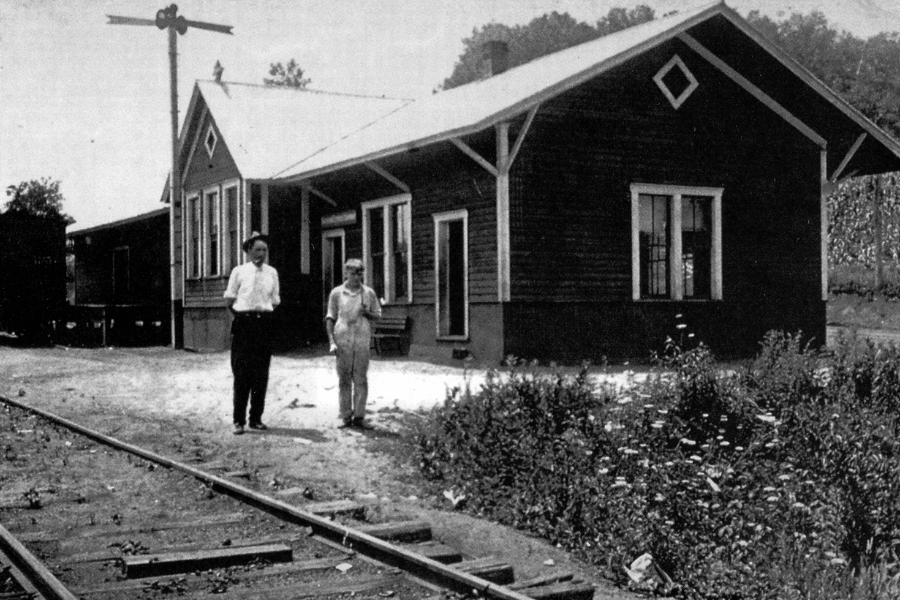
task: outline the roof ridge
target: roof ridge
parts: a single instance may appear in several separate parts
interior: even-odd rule
[[[209,83],[217,85],[234,85],[246,87],[253,87],[274,90],[282,90],[286,92],[305,93],[333,96],[361,98],[366,99],[370,99],[402,101],[410,102],[415,100],[410,98],[395,97],[384,95],[375,95],[347,92],[341,92],[308,88],[298,88],[290,86],[285,86],[253,83],[232,81],[219,81],[204,79],[196,79],[197,82]]]

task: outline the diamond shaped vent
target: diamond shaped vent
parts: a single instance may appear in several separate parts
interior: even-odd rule
[[[674,55],[656,74],[653,79],[673,107],[677,110],[687,99],[699,85],[696,79],[678,55]]]
[[[217,138],[214,129],[210,125],[205,141],[205,146],[209,156],[212,157],[216,146]]]

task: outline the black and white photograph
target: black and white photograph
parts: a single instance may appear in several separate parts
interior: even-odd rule
[[[0,600],[112,600],[127,598],[490,600],[894,600],[900,597],[900,5],[894,0],[234,0],[3,0],[0,4],[0,582]]]

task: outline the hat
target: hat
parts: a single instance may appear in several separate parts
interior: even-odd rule
[[[257,232],[253,232],[242,244],[242,248],[244,252],[249,252],[253,244],[258,240],[262,241],[268,245],[269,241],[268,235]]]

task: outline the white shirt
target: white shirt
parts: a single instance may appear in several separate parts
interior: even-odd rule
[[[259,311],[271,311],[280,304],[280,289],[278,275],[276,269],[267,264],[263,263],[258,267],[252,262],[248,262],[233,269],[223,297],[236,299],[233,308],[236,312]]]

